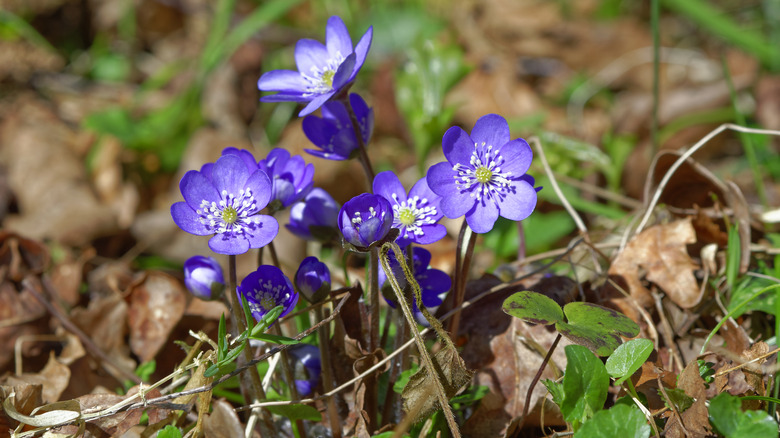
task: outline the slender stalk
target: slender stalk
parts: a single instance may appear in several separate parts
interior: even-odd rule
[[[229,255],[228,273],[229,271],[228,293],[224,295],[230,295],[232,301],[232,305],[227,299],[226,302],[231,311],[231,335],[235,337],[247,330],[246,322],[237,293],[236,255]],[[242,392],[246,392],[253,404],[266,399],[259,373],[256,366],[248,367],[248,371],[250,382],[249,387],[245,388],[242,381]],[[259,413],[263,420],[265,427],[275,436],[276,432],[269,412],[265,409],[253,410],[251,415],[255,416]],[[238,366],[242,366],[241,362],[251,362],[254,358],[247,338],[243,352],[244,360],[239,360]]]
[[[330,354],[329,341],[330,336],[328,324],[323,324],[318,330],[320,355],[322,372],[322,380],[324,392],[327,393],[333,389],[334,379]],[[326,408],[330,423],[333,438],[341,438],[342,434],[341,422],[336,405],[334,397],[329,397],[326,402]],[[315,306],[315,317],[318,322],[324,320],[324,315],[322,306]]]
[[[653,75],[652,92],[653,96],[652,105],[651,140],[653,156],[657,153],[659,146],[659,123],[658,116],[660,88],[660,0],[651,0],[651,24],[653,44]]]
[[[294,373],[290,363],[290,359],[287,350],[281,350],[280,353],[283,373],[289,389],[291,400],[296,400],[300,399],[300,395],[297,390]],[[302,420],[298,419],[293,423],[298,432],[297,436],[301,438],[306,438],[306,432]],[[276,336],[283,336],[282,332],[278,324],[273,324],[271,329]]]
[[[463,256],[462,265],[458,268],[456,264],[456,276],[460,278],[458,279],[455,300],[453,307],[456,311],[452,318],[450,325],[450,331],[453,337],[457,338],[461,315],[461,311],[460,307],[464,300],[466,284],[469,275],[472,258],[476,241],[476,237],[473,232],[468,237],[465,252]],[[465,234],[465,230],[468,226],[465,219],[462,226],[462,233]],[[458,253],[462,252],[460,244],[457,249]]]
[[[559,332],[543,360],[538,370],[531,383],[527,392],[521,421],[525,421],[526,417],[528,413],[530,402],[533,390],[540,379],[542,374],[554,351],[562,336]]]
[[[372,167],[366,150],[366,146],[360,128],[359,122],[355,113],[350,103],[348,94],[345,94],[340,100],[344,105],[348,112],[358,145],[358,158],[363,168],[367,178],[368,191],[372,192],[372,185],[375,175],[375,173]]]
[[[369,323],[369,333],[368,348],[369,354],[373,354],[374,350],[381,348],[379,344],[380,326],[380,305],[379,301],[380,297],[378,280],[379,248],[372,248],[369,254],[369,262],[370,266],[369,275],[369,287],[367,304],[370,312]],[[368,415],[369,429],[377,427],[378,407],[377,378],[373,375],[363,380],[366,386],[365,401],[364,409]]]
[[[267,246],[269,250],[269,252],[273,265],[280,269],[281,269],[281,267],[273,241],[271,241]]]

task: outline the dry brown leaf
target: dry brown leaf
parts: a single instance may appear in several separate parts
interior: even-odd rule
[[[19,292],[11,282],[0,282],[0,321],[4,321],[4,326],[0,328],[0,369],[4,367],[13,360],[15,343],[20,335],[32,335],[46,333],[47,328],[40,324],[29,323],[45,315],[45,309],[26,289]],[[23,353],[28,353],[30,344],[26,344]]]
[[[213,411],[204,419],[204,432],[206,437],[221,438],[230,438],[243,436],[244,432],[243,427],[236,413],[230,404],[223,400],[214,400],[212,404]]]
[[[4,384],[0,385],[0,402],[4,401],[12,392],[15,393],[14,402],[14,406],[17,412],[26,415],[30,415],[33,409],[43,405],[42,390],[42,386],[39,382],[34,384],[23,382],[18,382],[14,385],[8,385]],[[7,415],[4,409],[0,409],[0,430],[6,430],[15,428],[19,423]]]
[[[12,386],[17,386],[22,383],[42,385],[42,397],[43,403],[53,403],[59,401],[61,394],[67,387],[69,383],[71,375],[70,369],[55,358],[54,353],[51,352],[46,366],[38,373],[25,373],[19,376],[9,376],[5,384]]]
[[[682,308],[690,308],[698,304],[703,297],[693,272],[698,267],[689,256],[686,249],[687,244],[694,243],[696,239],[690,217],[667,224],[652,226],[633,238],[622,252],[617,256],[609,270],[609,274],[622,277],[627,283],[631,296],[645,307],[649,307],[653,302],[651,294],[642,284],[640,276],[640,268],[644,269],[648,280],[658,285],[669,297],[673,302]]]
[[[694,398],[695,400],[691,407],[681,413],[679,418],[675,416],[668,420],[664,431],[667,437],[687,437],[692,438],[709,436],[710,430],[710,426],[706,401],[707,400],[704,382],[699,373],[699,367],[697,361],[691,361],[686,367],[680,375],[677,387],[682,390],[689,396]]]
[[[130,347],[143,363],[153,359],[166,342],[171,331],[179,321],[184,313],[187,293],[180,281],[166,274],[150,270],[144,277],[142,281],[131,288],[130,295],[130,306],[128,316],[128,322],[130,330]]]

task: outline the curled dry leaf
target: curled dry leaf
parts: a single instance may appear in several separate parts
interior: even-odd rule
[[[22,237],[15,233],[6,230],[0,231],[0,266],[5,267],[0,270],[4,274],[2,280],[8,279],[15,282],[21,282],[26,275],[36,275],[42,273],[47,267],[49,263],[49,254],[47,248],[42,244],[36,241]]]
[[[187,294],[180,281],[162,272],[149,271],[140,282],[130,288],[130,306],[128,316],[128,322],[130,330],[130,349],[144,362],[151,360],[164,345],[171,331],[179,321],[184,313]]]
[[[244,432],[243,427],[233,407],[227,402],[223,400],[216,400],[212,402],[213,411],[205,419],[203,423],[205,436],[217,438],[227,438],[243,436]]]
[[[690,218],[676,221],[668,224],[652,226],[633,238],[622,252],[617,256],[609,270],[609,274],[624,278],[631,296],[644,307],[653,306],[653,298],[649,291],[642,283],[640,276],[640,268],[645,269],[647,279],[660,287],[674,303],[683,308],[691,308],[700,302],[702,294],[693,272],[698,267],[687,253],[686,245],[697,241]]]
[[[46,365],[39,373],[25,373],[19,376],[9,376],[3,384],[11,386],[18,386],[23,383],[30,384],[40,384],[42,387],[42,398],[44,403],[52,403],[58,401],[62,393],[67,387],[69,383],[71,375],[69,367],[57,360],[52,352]]]
[[[708,409],[706,403],[707,398],[705,384],[699,373],[699,367],[696,360],[690,362],[680,375],[677,387],[682,390],[689,396],[696,400],[691,407],[680,413],[679,417],[675,416],[668,420],[664,431],[667,437],[704,437],[709,435],[711,429],[708,416]]]

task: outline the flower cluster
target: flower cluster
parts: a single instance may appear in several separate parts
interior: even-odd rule
[[[275,148],[268,154],[267,158],[260,161],[257,166],[268,175],[272,182],[271,211],[277,211],[303,199],[313,189],[314,164],[306,164],[301,156],[292,156],[286,149]]]

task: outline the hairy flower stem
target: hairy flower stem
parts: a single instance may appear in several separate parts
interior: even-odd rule
[[[375,175],[366,150],[366,146],[360,128],[359,122],[349,100],[348,93],[344,93],[340,100],[343,104],[348,112],[358,145],[359,159],[367,178],[368,192],[372,192],[372,185]]]
[[[455,350],[455,346],[444,330],[439,321],[428,312],[422,302],[421,290],[408,265],[399,246],[393,242],[382,245],[381,262],[387,278],[395,293],[399,306],[403,312],[416,343],[424,366],[428,368],[436,389],[436,396],[443,412],[453,437],[459,438],[461,435],[444,388],[436,373],[437,368],[426,348],[424,340],[418,329],[411,307],[407,301],[403,290],[397,280],[389,263],[388,252],[392,250],[405,275],[407,282],[411,286],[418,308],[430,324],[433,329],[448,348]]]
[[[280,353],[283,373],[289,389],[291,400],[299,400],[300,396],[295,385],[295,378],[293,370],[290,364],[290,359],[287,350],[281,350]],[[298,433],[295,435],[301,438],[306,438],[306,432],[302,420],[298,419],[294,422],[294,426]],[[278,324],[274,324],[271,328],[274,335],[283,336],[282,332]]]
[[[456,251],[456,260],[454,285],[455,289],[455,295],[453,305],[455,312],[450,322],[450,333],[457,339],[461,315],[461,311],[460,307],[463,303],[465,294],[466,285],[470,270],[471,260],[473,255],[476,238],[473,232],[469,233],[467,240],[465,252],[463,252],[463,242],[469,228],[467,222],[464,218],[460,231]],[[463,256],[461,260],[461,253]]]
[[[528,413],[531,398],[533,390],[536,385],[540,379],[543,372],[553,353],[556,348],[558,343],[563,336],[559,333],[558,333],[550,348],[547,353],[542,362],[528,389],[526,396],[525,403],[523,408],[523,412],[521,418],[523,423],[524,422]]]
[[[319,347],[321,362],[322,381],[324,392],[328,393],[333,389],[333,385],[335,381],[333,374],[330,352],[329,338],[330,338],[329,330],[330,328],[328,324],[324,324],[318,329],[319,343]],[[329,397],[326,402],[326,407],[331,427],[331,431],[333,438],[342,438],[342,432],[341,423],[334,397]],[[315,307],[315,317],[317,322],[324,320],[324,314],[322,306],[317,305]]]
[[[378,273],[379,257],[379,253],[378,248],[371,248],[369,255],[369,262],[370,266],[369,275],[369,291],[367,297],[367,304],[370,314],[369,322],[368,345],[368,350],[371,355],[377,349],[382,348],[379,344],[380,326],[380,311],[379,298],[380,300]],[[364,407],[368,415],[369,423],[369,428],[377,428],[378,406],[377,379],[373,374],[372,376],[364,380],[366,386],[365,403]]]
[[[231,311],[231,334],[234,338],[247,330],[245,318],[241,305],[238,299],[237,290],[236,255],[229,255],[229,264],[228,269],[229,275],[227,295],[231,296],[232,304],[226,300],[226,303]],[[252,403],[257,403],[266,399],[259,373],[256,367],[250,367],[248,370],[250,381],[249,387],[245,387],[244,382],[242,382],[242,390],[245,394],[245,398],[252,400]],[[273,436],[277,435],[269,412],[264,409],[252,409],[252,416],[259,414],[262,418],[267,432]],[[244,342],[244,361],[239,360],[238,366],[242,366],[242,362],[251,362],[254,358],[247,338]]]

